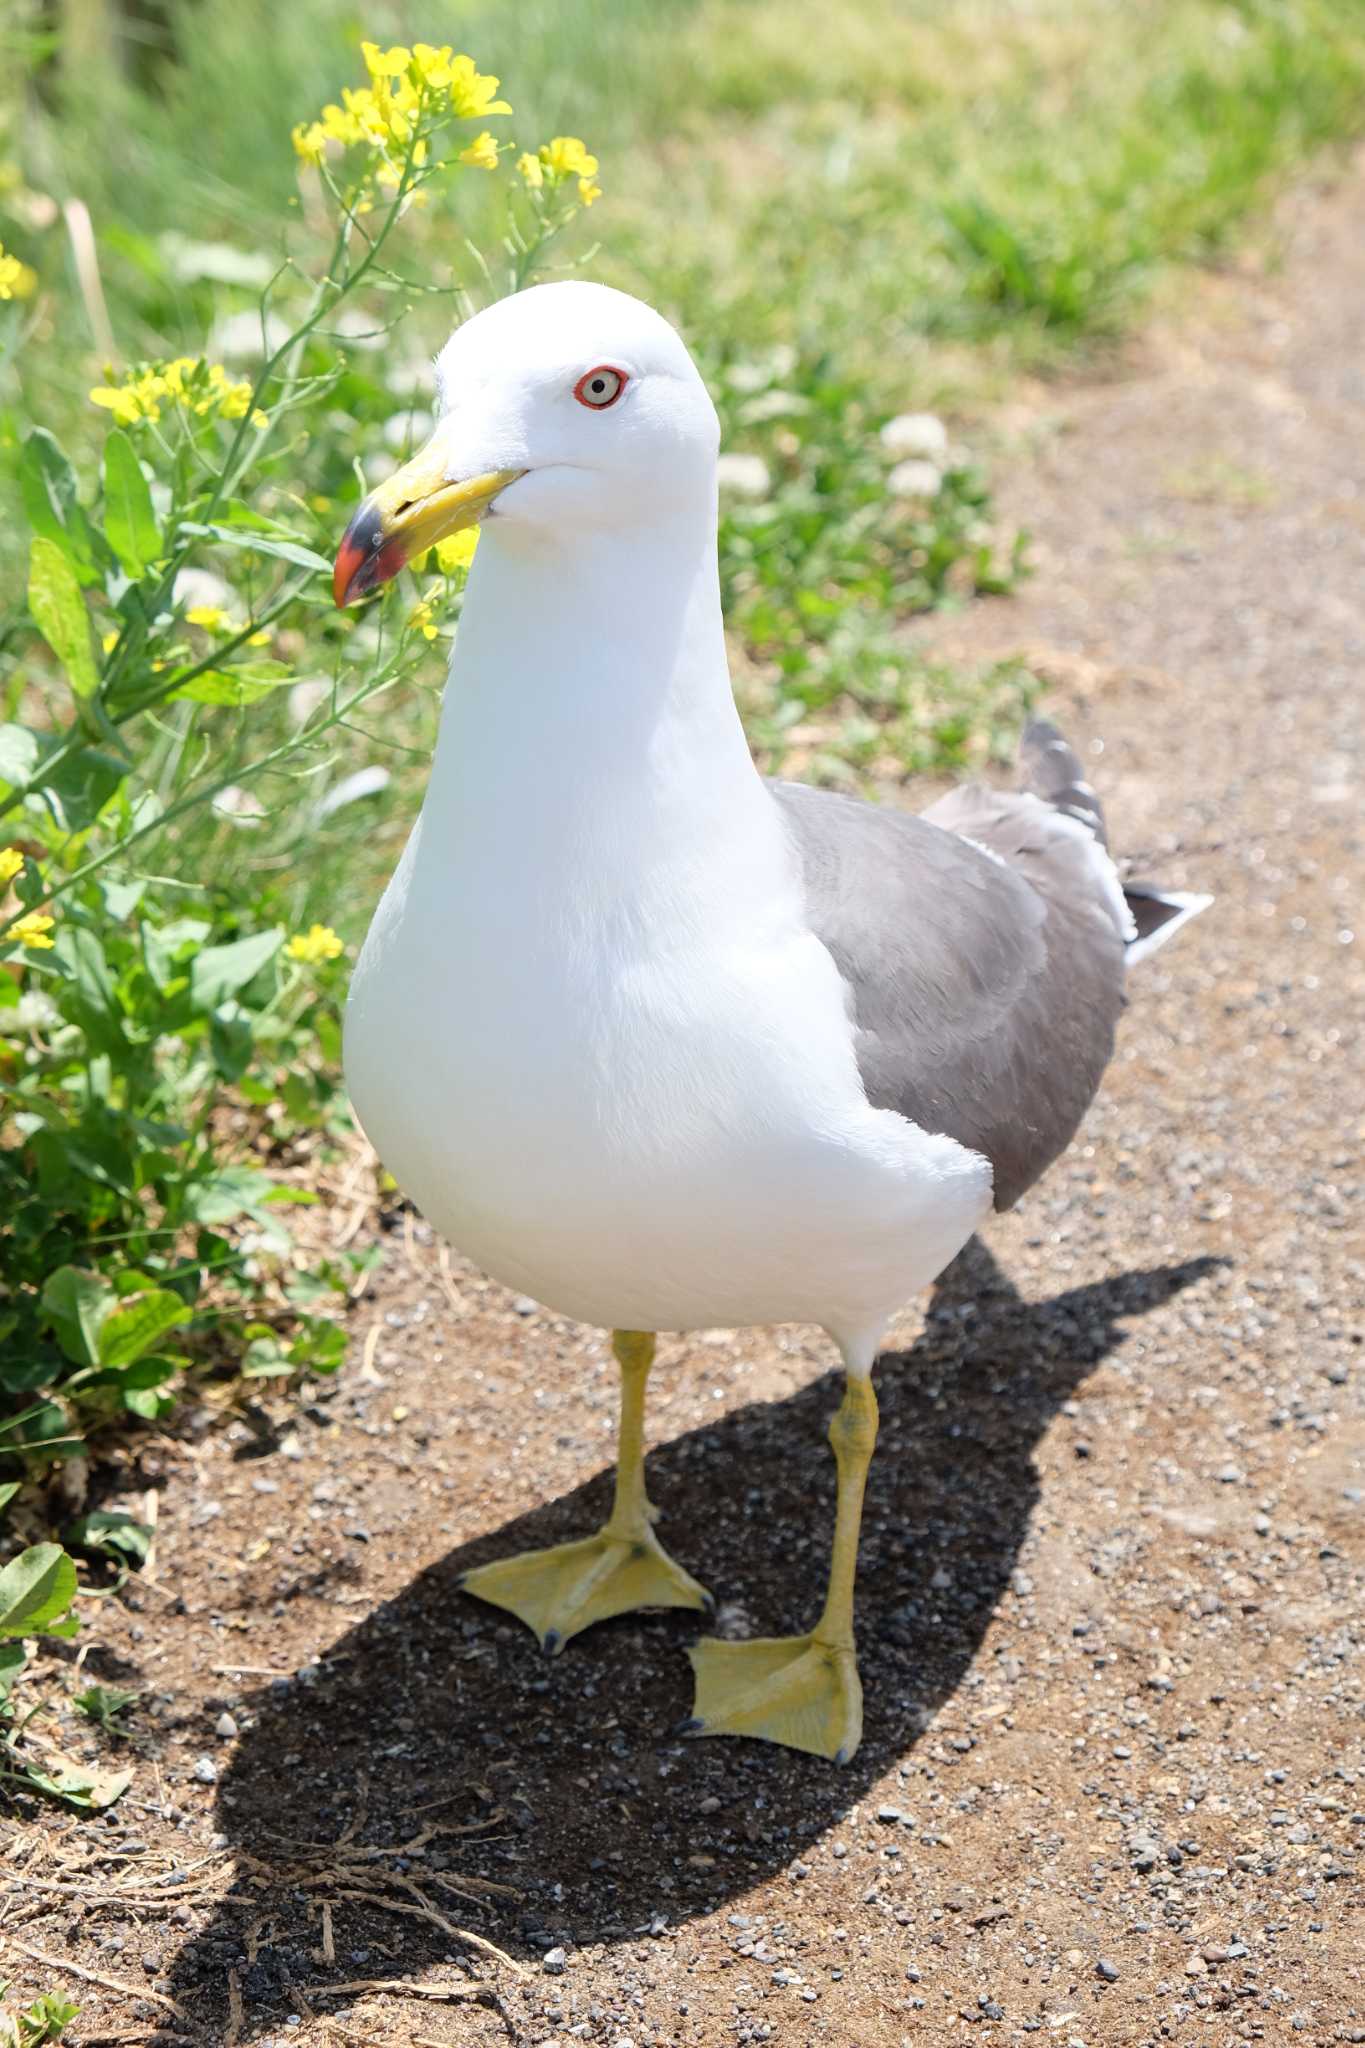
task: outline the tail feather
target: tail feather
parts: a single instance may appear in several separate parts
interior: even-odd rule
[[[1108,857],[1108,841],[1103,808],[1098,796],[1084,776],[1080,759],[1055,724],[1042,719],[1030,721],[1024,730],[1018,751],[1023,789],[1090,831],[1100,851],[1096,855],[1111,878],[1110,889],[1117,892],[1118,884]],[[1127,966],[1135,965],[1167,942],[1183,925],[1212,905],[1213,896],[1160,889],[1152,884],[1135,882],[1122,885]]]
[[[1132,916],[1136,935],[1127,944],[1125,958],[1129,966],[1135,965],[1162,946],[1185,924],[1211,906],[1215,899],[1213,895],[1161,890],[1149,884],[1126,883],[1124,887],[1124,896]]]
[[[1042,800],[1085,825],[1103,848],[1109,846],[1102,802],[1084,775],[1081,761],[1055,724],[1041,719],[1028,722],[1020,740],[1019,757],[1023,786]]]

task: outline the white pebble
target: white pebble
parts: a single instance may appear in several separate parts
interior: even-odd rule
[[[203,1784],[215,1784],[218,1778],[218,1768],[213,1759],[205,1755],[197,1758],[193,1766],[193,1776],[196,1781]]]

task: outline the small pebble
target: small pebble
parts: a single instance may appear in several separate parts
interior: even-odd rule
[[[200,1756],[195,1761],[192,1772],[193,1777],[197,1782],[208,1785],[216,1783],[219,1775],[216,1763],[209,1756]]]
[[[1120,1973],[1118,1966],[1111,1960],[1105,1957],[1100,1957],[1096,1964],[1096,1973],[1104,1982],[1113,1983],[1119,1979]]]
[[[556,1946],[546,1951],[542,1957],[542,1969],[546,1974],[561,1975],[565,1973],[567,1959],[565,1949],[561,1946]]]

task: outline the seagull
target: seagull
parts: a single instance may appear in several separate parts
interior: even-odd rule
[[[1018,792],[960,787],[918,815],[759,776],[731,692],[717,571],[717,414],[683,340],[658,313],[625,293],[565,280],[517,292],[459,326],[437,361],[438,423],[427,446],[363,501],[340,542],[334,592],[343,605],[372,590],[448,533],[480,522],[421,814],[373,919],[349,988],[344,1069],[360,1122],[398,1182],[440,1232],[498,1282],[611,1334],[621,1389],[614,1505],[597,1533],[470,1570],[466,1590],[522,1618],[553,1652],[590,1624],[636,1608],[710,1609],[710,1595],[660,1544],[644,1478],[645,1394],[658,1332],[798,1322],[822,1326],[842,1356],[846,1385],[830,1431],[838,1499],[825,1602],[808,1634],[695,1643],[693,1733],[747,1735],[844,1762],[862,1735],[853,1592],[863,1495],[878,1424],[871,1369],[890,1318],[946,1266],[991,1213],[1013,1205],[1071,1141],[1111,1058],[1127,968],[1211,899],[1122,886],[1106,845],[1102,807],[1061,734],[1040,722],[1025,732]]]

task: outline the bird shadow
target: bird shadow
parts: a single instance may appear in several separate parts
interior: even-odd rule
[[[975,1239],[939,1280],[918,1341],[880,1363],[881,1432],[868,1489],[859,1571],[860,1658],[866,1703],[864,1744],[844,1768],[754,1742],[681,1739],[691,1693],[683,1646],[698,1633],[695,1615],[622,1616],[546,1661],[528,1631],[458,1590],[469,1566],[591,1530],[609,1506],[609,1472],[453,1551],[373,1610],[301,1676],[263,1689],[218,1793],[218,1826],[239,1861],[234,1893],[179,1953],[173,1985],[207,2039],[249,2039],[329,1983],[409,1979],[434,1964],[487,1968],[459,1927],[526,1959],[560,1944],[625,1940],[709,1912],[794,1861],[911,1747],[966,1675],[1013,1570],[1040,1489],[1032,1455],[1040,1436],[1086,1375],[1123,1342],[1123,1322],[1157,1307],[1221,1263],[1209,1258],[1124,1274],[1035,1303],[1023,1302],[984,1246]],[[839,1394],[833,1371],[780,1402],[749,1404],[653,1450],[647,1479],[676,1556],[722,1595],[738,1594],[741,1632],[780,1633],[810,1625],[822,1589],[835,1489],[824,1433]]]

